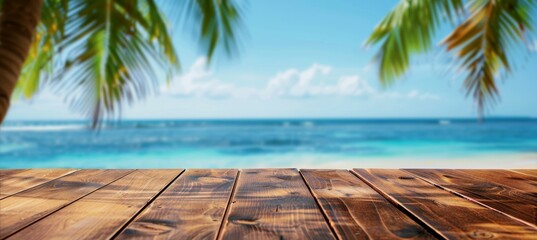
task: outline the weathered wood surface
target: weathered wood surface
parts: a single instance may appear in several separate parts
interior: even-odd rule
[[[537,237],[537,228],[529,226],[509,217],[505,215],[484,207],[466,199],[457,196],[447,191],[438,188],[424,181],[419,179],[407,171],[401,170],[377,169],[355,169],[354,171],[363,179],[380,191],[389,199],[409,211],[442,237],[453,239],[480,238],[525,239],[531,239]]]
[[[178,170],[137,170],[96,191],[60,210],[48,216],[46,221],[40,221],[26,228],[10,237],[10,239],[86,239],[90,240],[97,239],[108,239],[114,236],[131,218],[135,217],[139,210],[143,207],[182,171]]]
[[[137,218],[117,237],[120,239],[214,239],[217,235],[229,201],[238,170],[214,169],[198,169],[194,170],[188,170],[184,173],[166,190]]]
[[[19,169],[15,170],[0,170],[0,193],[7,195],[0,202],[0,239],[215,239],[462,239],[485,238],[508,239],[537,239],[537,232],[535,208],[537,201],[537,170],[392,170],[386,169],[322,170],[269,169],[236,170],[232,169],[110,170]]]
[[[0,179],[1,181],[4,177],[19,173],[25,171],[27,171],[27,169],[3,169],[1,170],[0,171]]]
[[[14,194],[39,185],[68,174],[77,171],[73,169],[31,169],[29,170],[7,170],[0,178],[0,200]]]
[[[537,169],[516,169],[518,170],[514,170],[512,171],[524,174],[535,177],[537,177]]]
[[[476,178],[485,179],[493,183],[499,184],[503,185],[526,192],[530,193],[536,191],[537,187],[537,176],[528,175],[512,171],[498,170],[464,170],[465,173],[471,175]]]
[[[133,170],[80,170],[70,175],[51,181],[28,190],[8,197],[4,199],[0,200],[0,223],[2,227],[0,229],[0,239],[4,238],[61,208],[108,184],[113,181],[122,177]]]
[[[449,170],[426,170],[421,169],[417,170],[406,170],[412,173],[425,179],[425,180],[446,188],[464,196],[514,217],[518,218],[534,225],[537,225],[537,195],[517,189],[501,184],[506,177],[513,177],[513,173],[507,170],[495,170],[492,175],[484,174],[479,170],[469,170],[465,171]],[[527,181],[525,180],[511,180],[509,181]],[[524,175],[515,177],[518,179]]]
[[[335,239],[317,204],[305,184],[298,171],[294,169],[250,169],[241,171],[229,211],[223,226],[222,239]]]
[[[328,218],[336,233],[340,239],[436,239],[422,227],[390,203],[379,194],[347,170],[301,170],[301,172],[312,191]]]

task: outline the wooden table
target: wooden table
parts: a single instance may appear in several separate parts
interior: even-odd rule
[[[105,169],[80,170],[74,169],[19,169],[15,170],[0,170],[0,239],[243,239],[473,239],[484,238],[507,239],[537,239],[537,170],[440,170],[418,169],[407,170],[393,169],[313,170],[279,169],[138,169],[109,170]]]

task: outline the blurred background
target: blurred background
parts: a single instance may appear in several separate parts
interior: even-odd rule
[[[11,105],[0,130],[0,168],[53,167],[94,168],[126,168],[301,167],[305,168],[402,167],[515,168],[537,167],[537,123],[536,90],[537,42],[533,37],[535,1],[493,1],[479,0],[439,2],[395,0],[377,2],[355,1],[176,1],[114,1],[112,8],[104,1],[64,0],[60,1],[44,0],[34,38],[14,92]],[[95,15],[86,14],[90,8],[95,8]],[[9,1],[3,0],[4,12]]]

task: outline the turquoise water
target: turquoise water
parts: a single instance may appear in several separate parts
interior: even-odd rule
[[[217,120],[149,121],[126,121],[106,125],[99,131],[90,131],[85,122],[8,122],[0,129],[0,168],[60,167],[79,168],[208,168],[293,167],[316,167],[405,166],[414,167],[426,162],[431,164],[452,159],[472,159],[478,163],[489,164],[488,158],[506,156],[504,165],[514,161],[511,156],[528,155],[537,155],[537,119],[490,119],[481,125],[474,120],[456,120],[428,119],[396,120],[376,119],[372,120]],[[526,165],[536,163],[526,159]]]

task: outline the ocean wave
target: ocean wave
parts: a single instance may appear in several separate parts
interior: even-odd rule
[[[450,125],[451,123],[451,121],[449,120],[439,120],[438,123],[440,125]]]
[[[4,126],[0,127],[0,132],[9,132],[20,131],[24,132],[33,131],[37,132],[50,131],[70,131],[87,129],[88,127],[89,126],[78,124],[72,124],[68,125],[26,125]]]
[[[0,145],[0,154],[5,154],[7,153],[19,151],[31,148],[36,146],[33,144],[25,143],[21,143],[19,144],[4,144]]]
[[[302,121],[302,126],[307,127],[314,127],[315,125],[316,124],[312,121],[304,121],[303,123]]]

